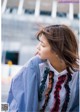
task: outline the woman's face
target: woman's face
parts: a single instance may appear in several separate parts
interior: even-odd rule
[[[51,45],[50,47],[49,43],[46,38],[45,35],[42,34],[39,38],[39,42],[37,46],[37,53],[41,59],[50,59],[50,58],[53,54],[53,52],[51,50]]]

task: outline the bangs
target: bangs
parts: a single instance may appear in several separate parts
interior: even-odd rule
[[[37,32],[36,37],[38,41],[39,39],[39,37],[44,33],[43,30],[39,30],[41,31]]]
[[[43,27],[37,32],[36,36],[39,41],[39,38],[42,34],[45,35],[47,40],[52,40],[50,41],[58,42],[59,40],[59,42],[64,40],[64,32],[60,30],[63,30],[59,28],[54,28],[58,26],[55,25],[55,27],[51,26],[52,27]],[[61,37],[61,38],[60,39],[60,37]]]
[[[43,33],[46,37],[47,35],[47,39],[52,36],[51,32],[49,31],[48,27],[41,27],[40,29],[36,34],[37,39],[39,40],[39,38]]]

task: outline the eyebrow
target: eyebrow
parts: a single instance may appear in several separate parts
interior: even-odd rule
[[[39,41],[45,45],[45,43],[43,41],[39,40]]]

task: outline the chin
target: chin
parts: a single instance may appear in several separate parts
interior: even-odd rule
[[[46,58],[39,55],[38,55],[40,59],[45,60],[46,60]]]
[[[44,60],[48,59],[46,57],[42,56],[38,53],[39,54],[37,54],[40,59]]]

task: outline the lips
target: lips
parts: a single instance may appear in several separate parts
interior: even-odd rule
[[[40,55],[39,51],[38,54],[39,55]]]

